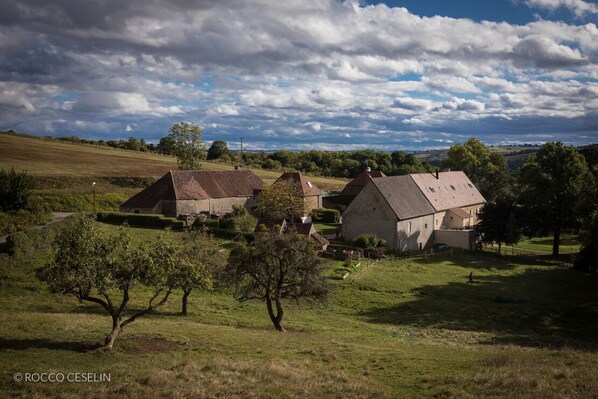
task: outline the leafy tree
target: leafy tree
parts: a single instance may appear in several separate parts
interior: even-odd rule
[[[490,152],[489,148],[477,139],[471,138],[463,144],[456,144],[450,147],[445,162],[445,166],[455,170],[461,170],[476,184],[487,201],[491,202],[504,195],[508,195],[510,191],[510,178],[506,158],[500,153],[494,152]]]
[[[300,186],[294,181],[281,180],[263,188],[259,195],[259,204],[257,209],[258,213],[264,217],[274,219],[285,219],[292,221],[303,217],[305,213],[305,204]]]
[[[135,243],[123,228],[118,236],[109,236],[102,232],[90,218],[81,216],[66,224],[56,235],[54,242],[55,251],[50,261],[36,271],[40,280],[48,284],[51,292],[75,296],[80,302],[87,301],[100,305],[112,318],[112,330],[105,340],[104,347],[111,351],[115,341],[125,327],[139,317],[146,315],[165,303],[174,287],[171,278],[181,261],[181,251],[178,245],[169,240],[158,239],[154,244],[147,241]],[[145,285],[153,291],[146,307],[127,316],[131,290],[138,285]],[[119,302],[114,300],[120,297]]]
[[[225,225],[227,228],[238,232],[249,233],[253,232],[255,228],[258,220],[248,213],[247,209],[242,205],[233,205],[233,210],[227,217],[225,221]]]
[[[174,282],[174,287],[183,290],[181,314],[187,317],[188,299],[193,289],[211,289],[213,284],[213,276],[224,263],[219,253],[219,249],[214,239],[205,233],[200,231],[188,231],[183,241],[182,258],[172,278]]]
[[[225,280],[235,287],[234,296],[236,300],[243,301],[257,299],[265,301],[269,317],[277,331],[285,331],[281,323],[284,315],[283,300],[287,298],[297,300],[319,301],[324,302],[327,297],[328,287],[321,273],[321,262],[317,255],[312,241],[307,237],[292,233],[281,233],[273,230],[257,234],[254,247],[246,244],[237,244],[231,251],[225,273]]]
[[[167,155],[173,154],[173,150],[175,143],[173,137],[169,135],[166,136],[161,138],[157,146],[157,149],[159,153],[164,154],[169,154]]]
[[[565,146],[560,142],[550,142],[543,145],[538,153],[530,155],[520,169],[518,179],[520,195],[520,199],[527,216],[527,222],[533,231],[553,231],[553,257],[558,257],[561,231],[563,227],[574,227],[578,221],[575,205],[585,183],[584,178],[587,171],[587,166],[583,156],[579,154],[574,147]]]
[[[208,150],[207,155],[207,160],[211,160],[218,159],[229,153],[229,150],[226,141],[219,140],[215,140],[212,144]]]
[[[184,170],[196,170],[201,168],[201,160],[206,159],[206,147],[202,140],[202,131],[200,127],[189,123],[181,122],[173,125],[169,130],[169,137],[172,139],[173,145],[171,149],[172,154],[176,156],[179,169]]]
[[[502,244],[511,245],[515,244],[521,239],[521,231],[518,225],[516,215],[517,209],[513,198],[503,197],[494,203],[488,201],[480,210],[478,215],[479,221],[475,228],[477,233],[480,237],[482,242],[489,244],[497,243],[498,247],[498,252],[500,255]]]
[[[591,216],[581,229],[579,236],[581,244],[580,251],[575,260],[575,267],[581,269],[595,272],[598,268],[598,210],[593,212]]]
[[[12,167],[11,170],[7,171],[0,169],[0,210],[7,211],[14,211],[28,208],[30,205],[30,198],[33,187],[33,179],[24,171],[17,173]]]

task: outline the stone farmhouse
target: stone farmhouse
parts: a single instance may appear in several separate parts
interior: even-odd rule
[[[172,217],[178,217],[182,215],[196,215],[200,214],[217,215],[223,215],[231,212],[233,205],[241,205],[250,210],[257,205],[257,195],[263,184],[263,180],[249,170],[239,169],[228,171],[171,171],[163,176],[152,185],[132,197],[119,206],[121,212],[149,214],[162,214]]]
[[[374,234],[387,241],[389,246],[401,251],[418,250],[430,247],[435,243],[443,243],[453,247],[473,249],[475,244],[475,235],[472,227],[478,222],[477,215],[485,200],[466,175],[460,171],[426,173],[387,177],[372,177],[343,213],[342,233],[346,239],[353,239],[363,234]]]
[[[309,216],[313,209],[322,208],[322,195],[320,189],[311,182],[303,175],[299,172],[285,172],[275,181],[289,181],[298,184],[301,190],[305,205],[304,210],[304,216],[302,219],[303,222],[311,222],[311,217]]]

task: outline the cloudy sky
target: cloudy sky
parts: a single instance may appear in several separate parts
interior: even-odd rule
[[[573,144],[598,143],[598,2],[587,0],[407,0],[403,1],[269,0],[88,0],[5,0],[0,2],[0,129],[55,136],[68,135],[99,139],[143,137],[152,142],[167,134],[170,125],[183,120],[201,125],[206,141],[225,139],[233,149],[242,135],[247,147],[255,149],[349,149],[366,148],[412,150],[445,147],[475,136],[488,144],[533,143],[558,140]]]

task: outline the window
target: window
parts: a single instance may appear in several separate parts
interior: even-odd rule
[[[312,183],[309,181],[307,181],[307,184],[310,188],[313,187]]]
[[[425,224],[425,229],[429,228],[428,227],[428,225],[426,222]]]
[[[474,188],[473,187],[471,183],[467,183],[470,188]]]
[[[452,185],[450,185],[451,189],[454,191],[456,191],[456,188]]]
[[[435,192],[434,188],[430,187],[429,186],[429,190],[433,193],[435,193]]]

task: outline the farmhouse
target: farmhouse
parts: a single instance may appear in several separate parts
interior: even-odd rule
[[[320,189],[311,182],[306,179],[300,172],[284,172],[276,181],[289,181],[297,184],[300,188],[303,198],[305,206],[304,209],[304,216],[301,221],[307,222],[312,221],[309,215],[313,209],[322,208],[322,195]]]
[[[163,214],[167,216],[176,217],[183,215],[191,215],[203,213],[220,215],[232,212],[233,205],[241,205],[249,210],[256,206],[256,196],[264,182],[250,170],[239,169],[231,171],[170,171],[150,186],[124,202],[120,207],[121,212],[152,214]]]
[[[389,245],[399,250],[419,250],[441,242],[454,247],[473,249],[475,237],[472,228],[477,222],[477,214],[485,200],[466,175],[459,171],[403,175],[399,176],[371,178],[343,213],[342,235],[349,240],[363,234],[374,234],[387,241]]]

